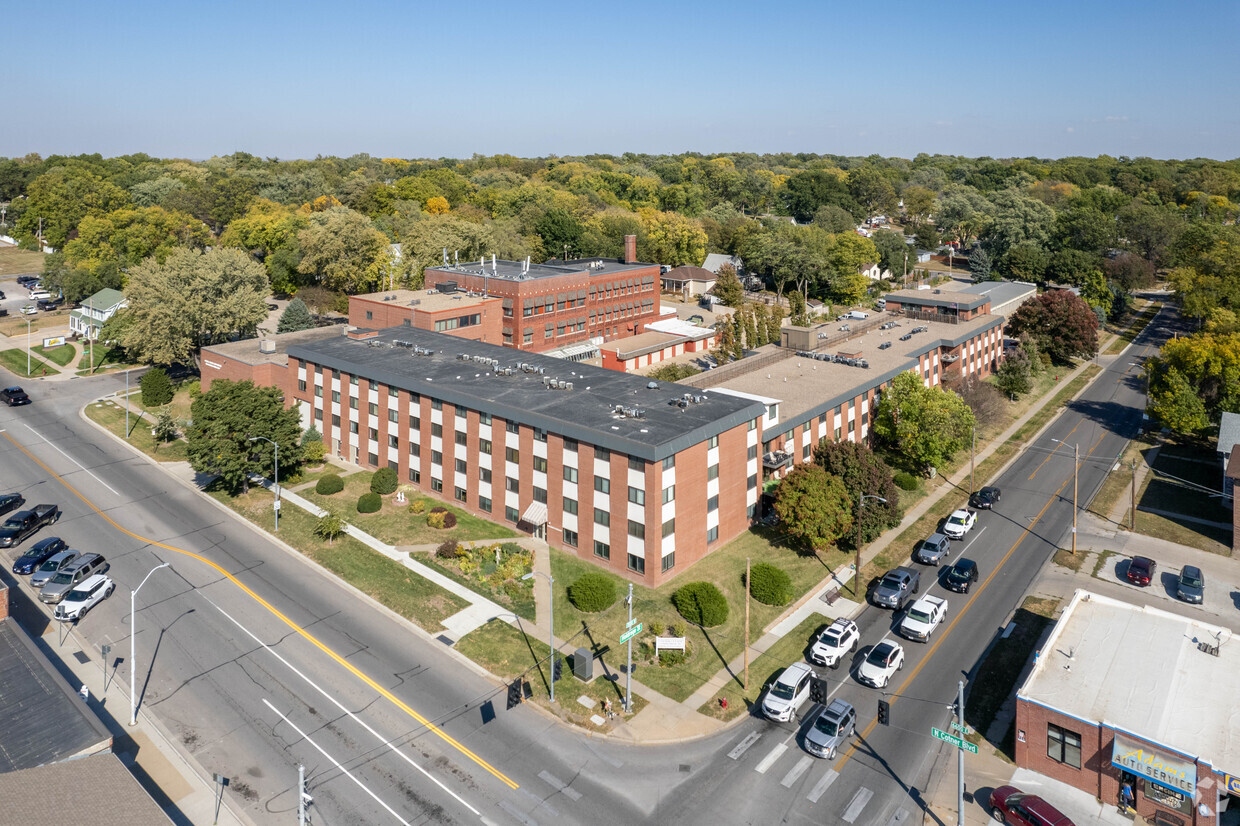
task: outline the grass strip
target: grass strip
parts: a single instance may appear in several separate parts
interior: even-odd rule
[[[16,375],[27,378],[48,375],[57,375],[60,371],[50,364],[36,356],[31,355],[28,362],[25,349],[13,348],[0,352],[0,363]],[[30,372],[27,371],[27,362],[30,366]]]
[[[698,709],[699,713],[726,721],[751,712],[752,708],[759,701],[765,686],[774,681],[783,670],[793,663],[805,660],[811,646],[823,629],[831,622],[823,615],[813,614],[804,620],[793,630],[751,661],[749,688],[747,692],[736,680],[731,680],[705,704]],[[819,676],[833,683],[844,681],[849,677],[846,669],[834,672],[828,669],[819,669]],[[723,708],[720,700],[727,700],[727,709]]]
[[[1158,313],[1163,305],[1159,303],[1154,303],[1149,306],[1127,327],[1118,334],[1116,339],[1105,349],[1105,354],[1110,355],[1118,354],[1136,338],[1148,325]]]

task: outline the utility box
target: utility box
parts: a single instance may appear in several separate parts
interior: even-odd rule
[[[573,670],[574,676],[587,683],[593,679],[593,668],[594,658],[592,652],[587,648],[577,648],[573,656]]]

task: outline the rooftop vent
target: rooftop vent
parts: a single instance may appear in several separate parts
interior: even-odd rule
[[[276,351],[276,344],[273,340],[265,339],[260,341],[259,346],[259,352],[266,354],[274,354]]]

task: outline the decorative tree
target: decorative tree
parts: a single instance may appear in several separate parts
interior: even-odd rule
[[[853,499],[840,477],[829,474],[818,464],[803,464],[793,469],[778,485],[775,496],[774,509],[789,534],[805,543],[813,554],[833,543],[853,526],[855,506]]]
[[[891,385],[883,395],[873,421],[874,435],[908,458],[917,467],[937,467],[968,443],[975,420],[974,414],[958,395],[937,387],[927,389],[918,373],[902,372],[893,379]]]
[[[315,328],[315,321],[305,303],[299,298],[293,298],[281,315],[277,327],[277,333],[286,333]]]
[[[171,402],[174,396],[174,389],[166,371],[161,366],[153,366],[139,380],[142,404],[147,407],[163,406]]]
[[[1097,351],[1098,318],[1086,301],[1068,290],[1052,289],[1026,302],[1009,318],[1008,333],[1018,337],[1027,336],[1036,342],[1040,351],[1048,353],[1056,363],[1067,365],[1074,358],[1089,358]]]
[[[843,441],[839,442],[824,439],[814,449],[814,463],[824,468],[829,474],[840,478],[853,498],[858,494],[875,495],[887,502],[871,501],[862,511],[862,541],[869,542],[876,538],[887,528],[898,524],[901,517],[899,502],[899,491],[893,482],[893,470],[864,442]],[[855,538],[855,529],[850,535]]]
[[[743,302],[744,291],[735,269],[731,264],[725,264],[720,267],[715,284],[712,290],[713,294],[726,306],[733,307],[740,307]]]

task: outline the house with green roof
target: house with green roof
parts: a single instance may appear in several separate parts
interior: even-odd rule
[[[100,336],[102,325],[120,309],[127,306],[127,301],[120,291],[106,287],[82,301],[80,309],[70,312],[70,328],[72,332],[86,338],[94,340]]]

